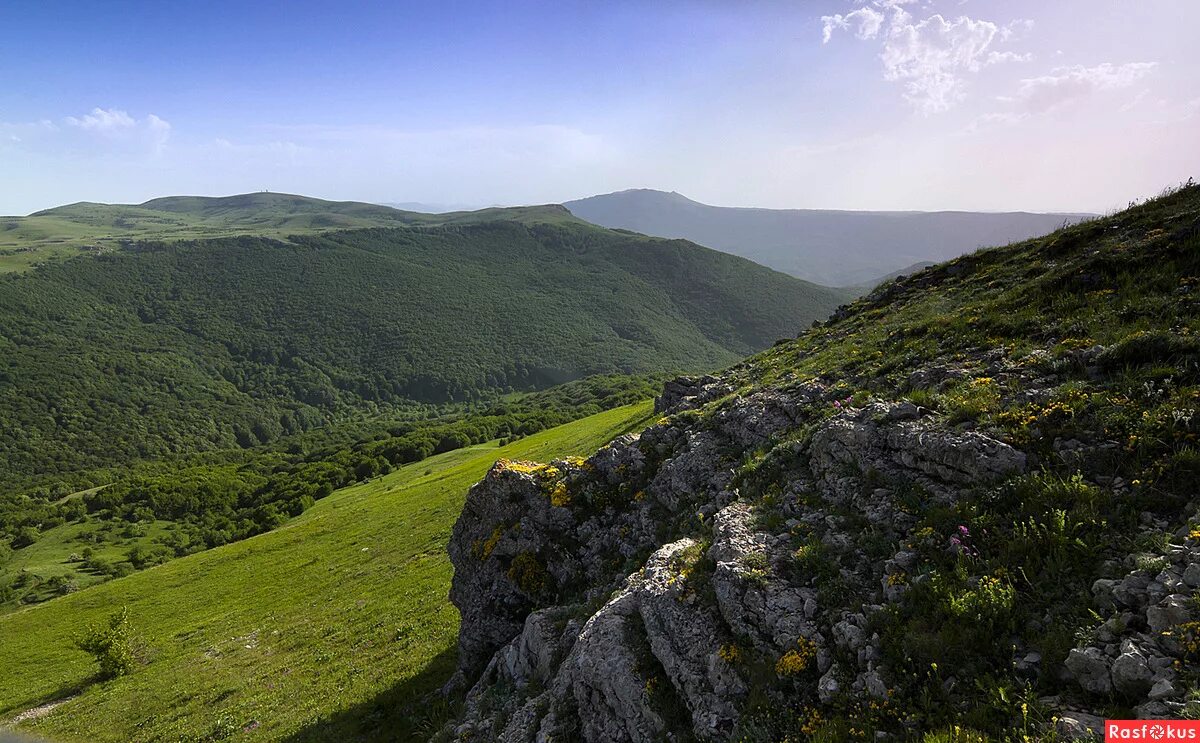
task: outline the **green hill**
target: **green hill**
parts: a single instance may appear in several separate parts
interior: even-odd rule
[[[644,403],[611,410],[498,448],[494,443],[450,452],[406,467],[373,482],[335,492],[283,529],[185,558],[0,618],[0,722],[45,702],[68,699],[46,717],[20,728],[64,741],[356,740],[391,740],[439,712],[413,702],[439,686],[452,669],[456,615],[446,598],[451,570],[444,548],[468,487],[498,459],[552,458],[589,452],[622,433],[646,424],[651,405]],[[149,662],[136,673],[110,682],[90,684],[94,665],[71,643],[84,626],[104,619],[126,605]]]
[[[418,402],[461,401],[547,386],[596,373],[719,368],[825,317],[845,295],[688,243],[615,232],[579,223],[558,206],[425,216],[360,204],[332,204],[271,193],[225,199],[163,198],[134,208],[75,205],[28,218],[51,218],[97,234],[107,224],[129,219],[145,226],[151,217],[260,233],[196,241],[143,241],[0,278],[0,484],[176,452],[253,446],[346,417]],[[275,230],[291,232],[299,222],[373,219],[426,220],[421,225],[295,233],[285,241],[261,236]]]
[[[411,225],[467,224],[490,221],[516,221],[524,223],[580,223],[563,206],[551,205],[425,215],[361,202],[337,202],[296,195],[262,192],[223,197],[182,196],[157,198],[138,205],[107,204],[84,202],[43,210],[27,216],[0,217],[0,273],[25,271],[32,267],[82,254],[104,254],[136,240],[171,240],[194,239],[250,234],[282,240],[296,234],[316,234],[333,230]]]

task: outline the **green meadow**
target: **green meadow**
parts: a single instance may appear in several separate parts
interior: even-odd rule
[[[46,716],[22,723],[18,729],[57,741],[394,740],[431,732],[444,716],[444,708],[417,702],[445,681],[453,669],[458,615],[447,599],[452,570],[444,549],[467,490],[499,458],[546,460],[564,455],[587,455],[616,436],[647,424],[652,413],[649,401],[607,411],[500,447],[493,443],[452,451],[402,468],[373,481],[339,490],[276,531],[181,559],[0,617],[0,719],[9,719],[38,705],[66,699]],[[96,683],[91,658],[73,647],[73,639],[88,625],[102,620],[126,605],[145,660],[131,675]]]

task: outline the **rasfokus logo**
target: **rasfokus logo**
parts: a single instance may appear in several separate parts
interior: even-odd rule
[[[1107,720],[1104,726],[1106,743],[1117,741],[1196,741],[1200,743],[1200,721],[1184,720]]]

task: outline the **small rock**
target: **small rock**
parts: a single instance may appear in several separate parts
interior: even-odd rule
[[[1134,708],[1137,719],[1162,719],[1173,716],[1170,708],[1161,701],[1148,701]]]
[[[1189,620],[1189,611],[1186,604],[1187,596],[1183,594],[1172,594],[1156,606],[1151,606],[1146,613],[1147,624],[1153,634],[1158,635],[1169,630],[1177,625]]]
[[[1110,579],[1098,579],[1093,584],[1091,589],[1095,606],[1099,609],[1110,609],[1114,607],[1114,599],[1113,592],[1116,585],[1117,581]]]
[[[887,697],[887,691],[886,686],[882,679],[876,671],[869,671],[861,675],[863,686],[867,693],[879,699],[883,699]]]
[[[888,418],[896,421],[916,419],[919,415],[919,410],[918,406],[911,402],[905,401],[893,407],[888,414]]]
[[[1200,587],[1200,562],[1192,562],[1185,570],[1183,574],[1183,582],[1192,588],[1196,588]]]
[[[806,618],[811,619],[817,614],[819,607],[817,601],[810,597],[805,600],[803,610]]]
[[[1137,607],[1146,604],[1146,590],[1150,580],[1146,575],[1135,573],[1127,576],[1113,586],[1113,597],[1119,604],[1129,607]]]
[[[1060,715],[1056,727],[1056,732],[1068,740],[1087,740],[1103,734],[1104,719],[1096,716],[1080,712],[1067,711]]]
[[[837,669],[835,665],[818,680],[817,688],[820,701],[824,704],[830,703],[840,691],[840,685],[836,677]]]
[[[1176,692],[1173,683],[1167,679],[1161,679],[1155,683],[1150,690],[1148,695],[1151,700],[1159,700],[1173,696]]]
[[[1070,652],[1065,663],[1066,668],[1085,691],[1095,694],[1109,694],[1112,690],[1112,682],[1107,661],[1103,654],[1098,648],[1089,647],[1085,649],[1074,648]]]

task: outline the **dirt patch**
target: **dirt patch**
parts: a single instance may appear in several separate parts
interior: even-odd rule
[[[5,725],[16,725],[25,722],[42,718],[48,715],[57,707],[76,698],[75,696],[71,696],[46,703],[20,713],[6,722]]]

